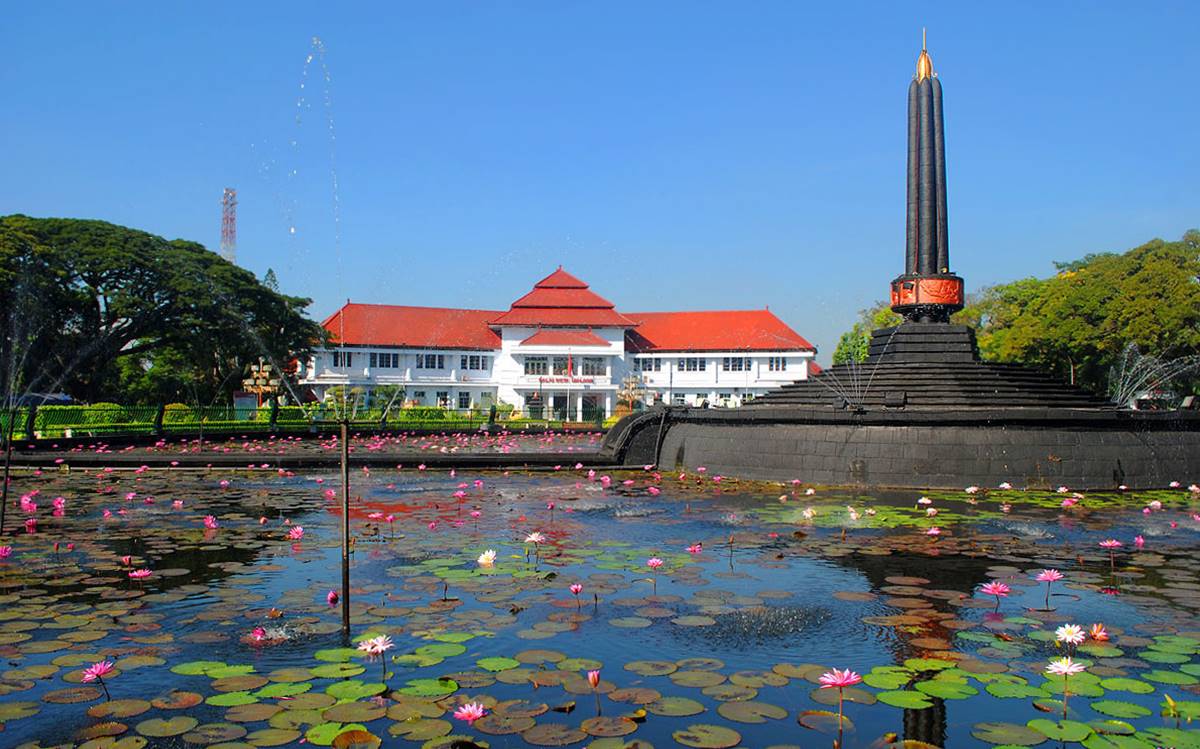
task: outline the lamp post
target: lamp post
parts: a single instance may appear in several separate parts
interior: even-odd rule
[[[261,407],[263,403],[263,395],[276,393],[281,383],[280,379],[274,375],[274,370],[270,363],[265,362],[263,358],[259,357],[258,363],[250,365],[251,376],[242,380],[246,392],[255,393],[258,397],[258,406]]]

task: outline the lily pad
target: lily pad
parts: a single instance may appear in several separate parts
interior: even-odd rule
[[[620,716],[598,716],[584,720],[579,728],[590,736],[603,737],[616,737],[628,735],[637,730],[637,724],[629,718]]]
[[[1069,720],[1052,721],[1047,719],[1036,719],[1026,722],[1028,727],[1041,733],[1051,740],[1069,742],[1080,742],[1093,733],[1092,728],[1086,724]]]
[[[538,746],[564,746],[582,741],[587,738],[587,734],[573,727],[564,724],[550,723],[545,723],[536,726],[522,733],[521,737],[525,742]]]
[[[675,717],[690,716],[702,713],[706,709],[702,703],[688,698],[673,696],[661,698],[647,705],[646,709],[651,713],[662,716]]]
[[[786,709],[766,703],[751,701],[734,701],[721,703],[716,710],[722,717],[736,722],[753,724],[764,723],[769,719],[774,720],[779,720],[787,717],[788,713]]]
[[[973,725],[971,735],[980,740],[994,745],[1015,746],[1035,746],[1048,740],[1044,734],[1027,726],[1004,722],[984,722]]]
[[[1101,680],[1100,684],[1105,690],[1112,691],[1124,691],[1136,694],[1149,694],[1155,692],[1155,687],[1143,681],[1130,678],[1110,678]]]
[[[396,691],[401,694],[419,697],[428,697],[439,698],[453,693],[458,690],[458,684],[450,679],[440,679],[427,678],[408,681],[406,686]]]
[[[1150,715],[1152,711],[1138,704],[1123,701],[1111,700],[1099,700],[1091,703],[1091,708],[1096,711],[1109,716],[1128,719],[1144,717]]]
[[[738,745],[741,740],[741,736],[737,731],[721,726],[706,724],[695,724],[684,729],[673,731],[672,736],[677,743],[697,749],[729,749]]]
[[[521,666],[521,662],[515,659],[506,657],[485,657],[476,661],[476,665],[487,671],[494,672],[504,671],[517,668]]]
[[[876,696],[879,702],[903,709],[923,709],[933,706],[929,696],[922,692],[907,690],[889,691],[878,693]]]
[[[134,729],[141,735],[153,738],[161,738],[177,736],[184,734],[196,727],[200,722],[191,716],[177,716],[169,719],[149,719],[138,724]]]

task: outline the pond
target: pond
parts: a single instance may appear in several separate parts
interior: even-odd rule
[[[511,474],[356,469],[353,474],[352,642],[344,643],[330,591],[341,587],[337,474],[280,471],[74,470],[59,469],[15,475],[8,523],[20,526],[0,564],[0,743],[5,746],[168,747],[195,746],[373,745],[367,731],[388,746],[815,747],[841,740],[846,747],[1031,746],[1077,742],[1086,747],[1200,746],[1191,718],[1200,717],[1200,624],[1199,495],[1189,490],[1081,495],[1000,489],[935,493],[875,492],[744,481],[699,472],[601,474],[583,469]],[[822,677],[835,669],[852,669],[863,681],[822,690]],[[1045,673],[1050,661],[1069,655],[1084,670],[1064,676]],[[383,634],[393,645],[379,657],[358,648]],[[86,683],[83,670],[106,660],[114,670]],[[1062,580],[1036,580],[1047,568],[1061,571]]]

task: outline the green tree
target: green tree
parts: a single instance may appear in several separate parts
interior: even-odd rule
[[[21,335],[7,337],[3,345],[3,384],[6,392],[61,389],[82,400],[152,400],[209,401],[238,387],[245,363],[263,355],[283,370],[324,338],[322,328],[302,315],[310,300],[280,294],[263,286],[249,273],[193,242],[165,239],[148,233],[98,221],[12,216],[0,217],[0,282],[10,291],[0,299],[0,318]]]

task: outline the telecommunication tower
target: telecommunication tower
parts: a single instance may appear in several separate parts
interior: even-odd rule
[[[225,188],[222,199],[222,216],[220,250],[222,257],[232,263],[236,263],[236,208],[237,204],[236,189],[232,188]]]

